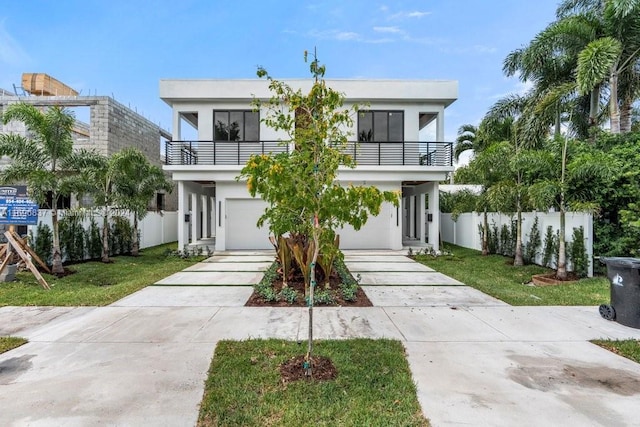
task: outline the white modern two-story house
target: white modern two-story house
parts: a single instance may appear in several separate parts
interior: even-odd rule
[[[165,142],[165,168],[177,183],[179,219],[178,231],[179,247],[204,241],[215,242],[215,251],[271,248],[267,228],[257,228],[256,224],[266,204],[260,199],[250,197],[245,184],[235,179],[251,154],[287,151],[293,148],[278,142],[289,138],[265,126],[262,122],[264,111],[253,111],[251,104],[253,97],[266,100],[271,97],[266,80],[172,80],[160,80],[160,96],[173,110],[173,140]],[[386,203],[377,217],[371,217],[361,231],[345,228],[339,232],[341,249],[402,249],[403,244],[417,246],[429,244],[437,250],[439,245],[439,181],[445,180],[452,170],[452,143],[444,141],[444,110],[457,99],[458,86],[456,81],[402,80],[326,80],[328,86],[344,94],[347,108],[355,103],[367,105],[366,110],[355,115],[348,152],[358,161],[355,169],[340,169],[339,182],[377,186],[382,190],[400,190],[403,196],[400,208]],[[309,90],[312,84],[312,79],[284,80],[295,89]],[[435,141],[421,141],[421,129],[435,126]]]

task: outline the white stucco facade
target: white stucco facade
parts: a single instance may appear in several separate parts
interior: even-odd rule
[[[361,142],[355,152],[358,165],[355,169],[341,168],[338,179],[342,183],[373,185],[383,190],[402,191],[402,204],[398,207],[386,203],[378,217],[370,218],[365,226],[357,232],[348,227],[340,231],[342,249],[401,249],[404,244],[430,244],[437,250],[439,230],[438,182],[447,179],[448,173],[453,171],[450,159],[452,146],[444,143],[444,111],[457,97],[457,81],[327,80],[327,85],[345,95],[345,106],[367,103],[367,110],[376,113],[376,136],[385,131],[397,138],[393,141]],[[179,248],[204,240],[215,241],[216,251],[270,248],[267,227],[257,228],[256,223],[264,208],[264,202],[250,197],[245,183],[235,180],[251,152],[267,152],[277,146],[275,141],[288,138],[259,122],[259,141],[221,141],[215,129],[214,112],[234,114],[252,109],[251,102],[254,97],[265,100],[270,97],[267,82],[260,80],[160,80],[160,96],[173,110],[173,139],[167,146],[165,170],[171,172],[173,180],[177,182],[179,218],[178,232]],[[307,90],[311,87],[311,80],[286,80],[291,87]],[[421,129],[430,124],[435,127],[431,142],[421,141]],[[380,125],[391,121],[390,115],[399,113],[403,122],[394,129]],[[183,135],[188,133],[186,127],[194,127],[197,140],[186,141]],[[359,117],[354,117],[354,126],[347,130],[357,139]],[[264,111],[260,111],[260,119],[264,118]],[[401,131],[402,141],[396,140]]]

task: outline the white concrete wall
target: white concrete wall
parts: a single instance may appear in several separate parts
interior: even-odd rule
[[[479,232],[479,227],[484,219],[481,213],[462,213],[455,222],[451,217],[451,213],[441,213],[441,236],[443,241],[455,244],[463,247],[482,250],[482,243]],[[542,242],[536,263],[541,263],[545,236],[547,227],[552,225],[554,233],[560,228],[560,214],[556,212],[547,213],[541,212],[523,212],[522,235],[524,245],[528,242],[531,229],[535,217],[538,216],[538,227]],[[571,241],[574,228],[584,227],[585,245],[590,262],[588,274],[591,278],[593,271],[593,219],[591,213],[569,212],[566,216],[565,238],[567,242]],[[514,217],[497,213],[488,213],[488,226],[492,229],[494,222],[500,231],[503,224],[510,226]],[[571,263],[567,267],[572,268]]]
[[[166,212],[162,213],[154,212],[150,212],[138,223],[140,234],[140,247],[141,249],[171,242],[177,241],[177,233],[178,227],[177,223],[178,217],[178,212]],[[39,222],[52,227],[51,216],[51,210],[39,209]],[[89,230],[91,219],[89,210],[82,222],[85,230]],[[96,212],[93,217],[99,228],[101,228],[103,223],[102,215]],[[119,211],[118,215],[127,217],[133,226],[133,215],[125,211]],[[32,232],[35,238],[37,234],[37,225],[30,225],[27,230]],[[65,209],[58,212],[61,220],[66,213]]]

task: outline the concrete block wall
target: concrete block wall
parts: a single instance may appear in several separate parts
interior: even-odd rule
[[[3,96],[0,100],[0,112],[3,106],[17,102],[25,102],[41,106],[56,105],[71,106],[90,106],[90,124],[77,123],[79,129],[84,132],[88,131],[89,135],[74,134],[74,148],[79,149],[95,150],[99,153],[109,156],[127,147],[135,147],[141,150],[153,165],[161,166],[160,145],[161,128],[156,124],[110,97],[102,96],[62,97],[29,97]],[[165,195],[165,210],[177,210],[177,190]],[[26,132],[23,123],[11,123],[6,126],[0,125],[0,132]],[[155,197],[150,203],[149,208],[156,209],[156,202]],[[9,159],[1,158],[0,166],[8,163]]]

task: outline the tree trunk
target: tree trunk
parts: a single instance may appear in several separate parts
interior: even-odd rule
[[[487,210],[485,207],[483,214],[483,229],[482,250],[482,255],[486,257],[489,253],[488,246],[488,231],[489,233],[488,224],[488,215]]]
[[[514,266],[523,266],[524,264],[522,249],[522,210],[520,200],[518,200],[517,205],[516,233],[516,243],[514,261]]]
[[[58,213],[57,204],[57,198],[55,193],[52,198],[52,241],[53,248],[52,259],[52,273],[55,275],[60,275],[64,274],[64,269],[62,264],[61,247],[60,249],[59,228]]]
[[[558,138],[561,134],[561,117],[560,104],[559,101],[556,105],[555,117],[554,122],[554,137]]]
[[[590,92],[590,106],[589,113],[588,124],[590,128],[597,126],[597,119],[599,107],[600,97],[600,85],[598,85]]]
[[[139,254],[139,247],[138,226],[138,217],[137,213],[134,212],[133,234],[132,245],[132,256],[138,256]]]
[[[558,247],[558,258],[556,274],[557,278],[563,280],[567,278],[566,262],[565,221],[565,194],[564,189],[566,169],[567,151],[568,140],[565,140],[563,145],[561,171],[561,188],[559,204],[560,216],[560,223]]]
[[[560,212],[560,227],[559,231],[558,254],[558,258],[557,269],[556,274],[557,278],[563,280],[567,278],[566,259],[566,253],[565,230],[565,210],[563,205],[561,203]]]
[[[622,105],[620,111],[620,133],[627,133],[631,131],[632,120],[633,104],[633,99],[628,96],[625,96],[622,102]]]
[[[610,113],[610,129],[611,133],[616,134],[620,134],[620,110],[618,104],[618,75],[616,70],[617,64],[615,64],[612,68],[609,81],[610,81],[610,99],[609,103]]]
[[[101,261],[105,263],[110,262],[109,255],[109,224],[108,220],[109,218],[108,211],[108,207],[104,206],[105,210],[103,217],[103,221],[102,238],[103,241]]]
[[[314,295],[314,291],[316,284],[316,279],[315,268],[320,250],[320,230],[316,220],[316,225],[313,232],[313,237],[314,249],[310,267],[310,280],[308,306],[309,321],[308,326],[308,347],[304,367],[306,376],[312,377],[312,371],[311,360],[313,353],[313,315]]]

